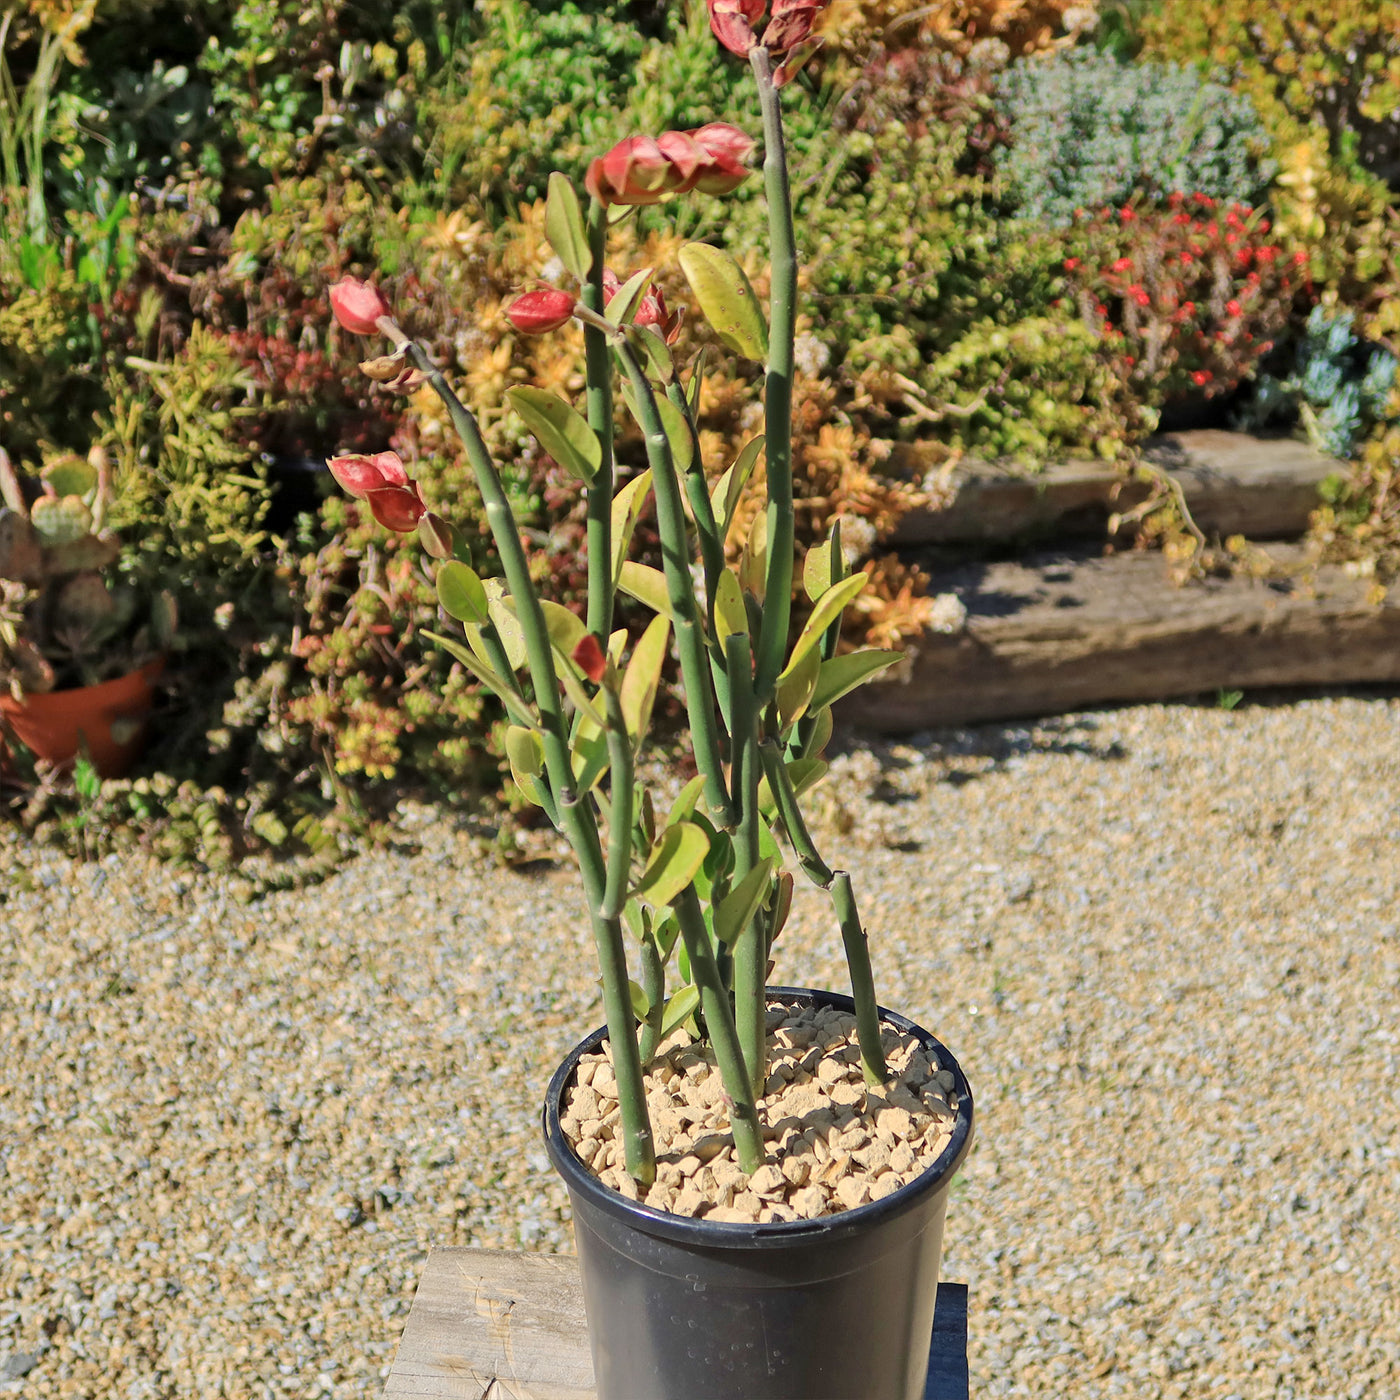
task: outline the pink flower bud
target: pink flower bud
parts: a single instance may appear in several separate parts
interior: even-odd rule
[[[763,42],[772,54],[784,56],[805,45],[810,38],[815,20],[825,6],[826,0],[773,0],[771,15],[763,34]]]
[[[574,314],[576,300],[570,293],[555,289],[542,289],[521,295],[508,307],[506,315],[515,329],[525,334],[540,334],[555,330],[567,323]]]
[[[369,335],[376,333],[378,319],[391,315],[389,306],[377,289],[370,284],[348,277],[342,279],[332,286],[329,293],[333,314],[341,327],[352,334]]]
[[[662,292],[658,286],[641,299],[634,318],[635,325],[652,327],[661,335],[667,345],[673,345],[679,337],[685,308],[679,308],[674,312],[669,312]]]

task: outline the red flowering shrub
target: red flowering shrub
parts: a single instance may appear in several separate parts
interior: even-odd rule
[[[1079,217],[1069,237],[1074,253],[1063,264],[1085,320],[1101,334],[1105,348],[1143,401],[1154,406],[1174,397],[1228,392],[1252,374],[1284,325],[1302,277],[1295,256],[1268,238],[1270,224],[1259,212],[1246,205],[1223,206],[1203,195],[1173,195],[1166,209],[1136,204]]]

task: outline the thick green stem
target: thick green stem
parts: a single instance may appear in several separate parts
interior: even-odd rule
[[[586,417],[600,445],[601,463],[587,489],[587,535],[588,557],[587,621],[588,629],[605,642],[611,630],[614,599],[612,572],[611,514],[613,491],[613,434],[612,367],[607,334],[595,325],[584,323],[586,367]],[[589,275],[581,288],[584,308],[601,315],[605,307],[603,276],[606,254],[607,208],[594,199],[588,213],[588,231],[592,261]]]
[[[618,689],[609,676],[604,683],[611,784],[606,886],[601,911],[605,919],[621,918],[626,899],[633,845],[634,769],[632,744],[628,734]]]
[[[618,342],[614,347],[630,383],[651,469],[666,581],[697,765],[705,780],[705,797],[712,817],[720,828],[733,829],[735,814],[725,779],[716,718],[713,684],[707,657],[702,620],[698,613],[691,574],[687,529],[679,479],[652,388],[630,346]]]
[[[640,1056],[644,1066],[651,1061],[659,1047],[661,1026],[665,1009],[665,964],[652,929],[648,926],[641,939],[641,984],[648,999],[649,1009],[648,1017],[643,1024],[640,1045]]]
[[[802,868],[812,883],[828,893],[842,933],[855,1010],[864,1077],[869,1084],[882,1083],[889,1077],[880,1036],[879,1017],[866,936],[861,925],[849,873],[832,870],[820,856],[804,820],[777,742],[769,739],[760,746],[764,766],[785,831]]]
[[[739,1044],[731,1007],[714,958],[698,897],[692,884],[682,893],[675,906],[693,977],[701,995],[701,1010],[731,1110],[731,1124],[739,1166],[750,1175],[764,1163],[762,1132],[757,1113],[756,1099]]]
[[[765,147],[764,174],[770,238],[770,309],[769,350],[765,394],[765,449],[769,511],[763,624],[757,651],[755,690],[761,703],[766,701],[782,669],[790,625],[794,540],[791,432],[797,280],[797,256],[779,94],[774,85],[768,52],[759,44],[750,53],[762,110]]]
[[[733,846],[735,859],[733,881],[736,885],[759,863],[759,824],[762,819],[758,803],[760,768],[758,718],[753,694],[750,644],[748,634],[732,633],[724,639],[730,684],[731,787],[740,818]],[[735,1020],[744,1062],[756,1095],[767,1079],[766,1029],[765,1025],[767,950],[762,923],[756,915],[741,932],[733,948],[733,976]]]
[[[692,448],[692,465],[685,475],[685,489],[698,534],[708,597],[713,598],[719,576],[725,565],[723,542],[720,537],[701,460],[698,430],[687,398],[679,383],[673,381],[666,389],[667,398],[684,417],[690,433]]]
[[[521,538],[502,482],[475,419],[453,391],[425,351],[386,316],[378,324],[426,377],[442,400],[466,449],[524,636],[536,707],[541,719],[547,773],[563,830],[578,860],[587,898],[603,986],[603,998],[618,1090],[627,1170],[638,1182],[648,1186],[655,1178],[655,1154],[628,985],[628,972],[620,917],[605,917],[606,870],[595,814],[574,792],[568,732],[559,691],[551,643]]]

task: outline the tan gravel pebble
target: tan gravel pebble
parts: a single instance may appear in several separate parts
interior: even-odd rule
[[[971,1284],[970,1353],[974,1395],[1112,1400],[1384,1400],[1400,1394],[1400,1123],[1395,1092],[1400,991],[1400,702],[1336,697],[1234,711],[1168,705],[940,736],[841,756],[816,803],[821,849],[854,869],[882,999],[936,1032],[960,1058],[976,1093],[980,1138],[949,1205],[944,1275]],[[598,1017],[591,946],[572,877],[500,872],[446,821],[410,808],[401,849],[367,853],[317,888],[239,906],[223,885],[129,857],[81,865],[0,833],[0,1397],[89,1400],[361,1400],[378,1394],[429,1243],[567,1249],[567,1205],[538,1145],[538,1103],[552,1066]],[[843,987],[840,941],[821,898],[799,885],[792,922],[775,951],[782,982]]]

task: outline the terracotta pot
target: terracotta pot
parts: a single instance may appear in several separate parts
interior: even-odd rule
[[[144,744],[146,720],[152,704],[154,684],[163,670],[164,659],[157,659],[121,677],[97,685],[28,695],[21,701],[7,693],[0,695],[0,711],[4,728],[36,756],[61,767],[71,764],[84,748],[102,778],[122,776],[134,762]]]

